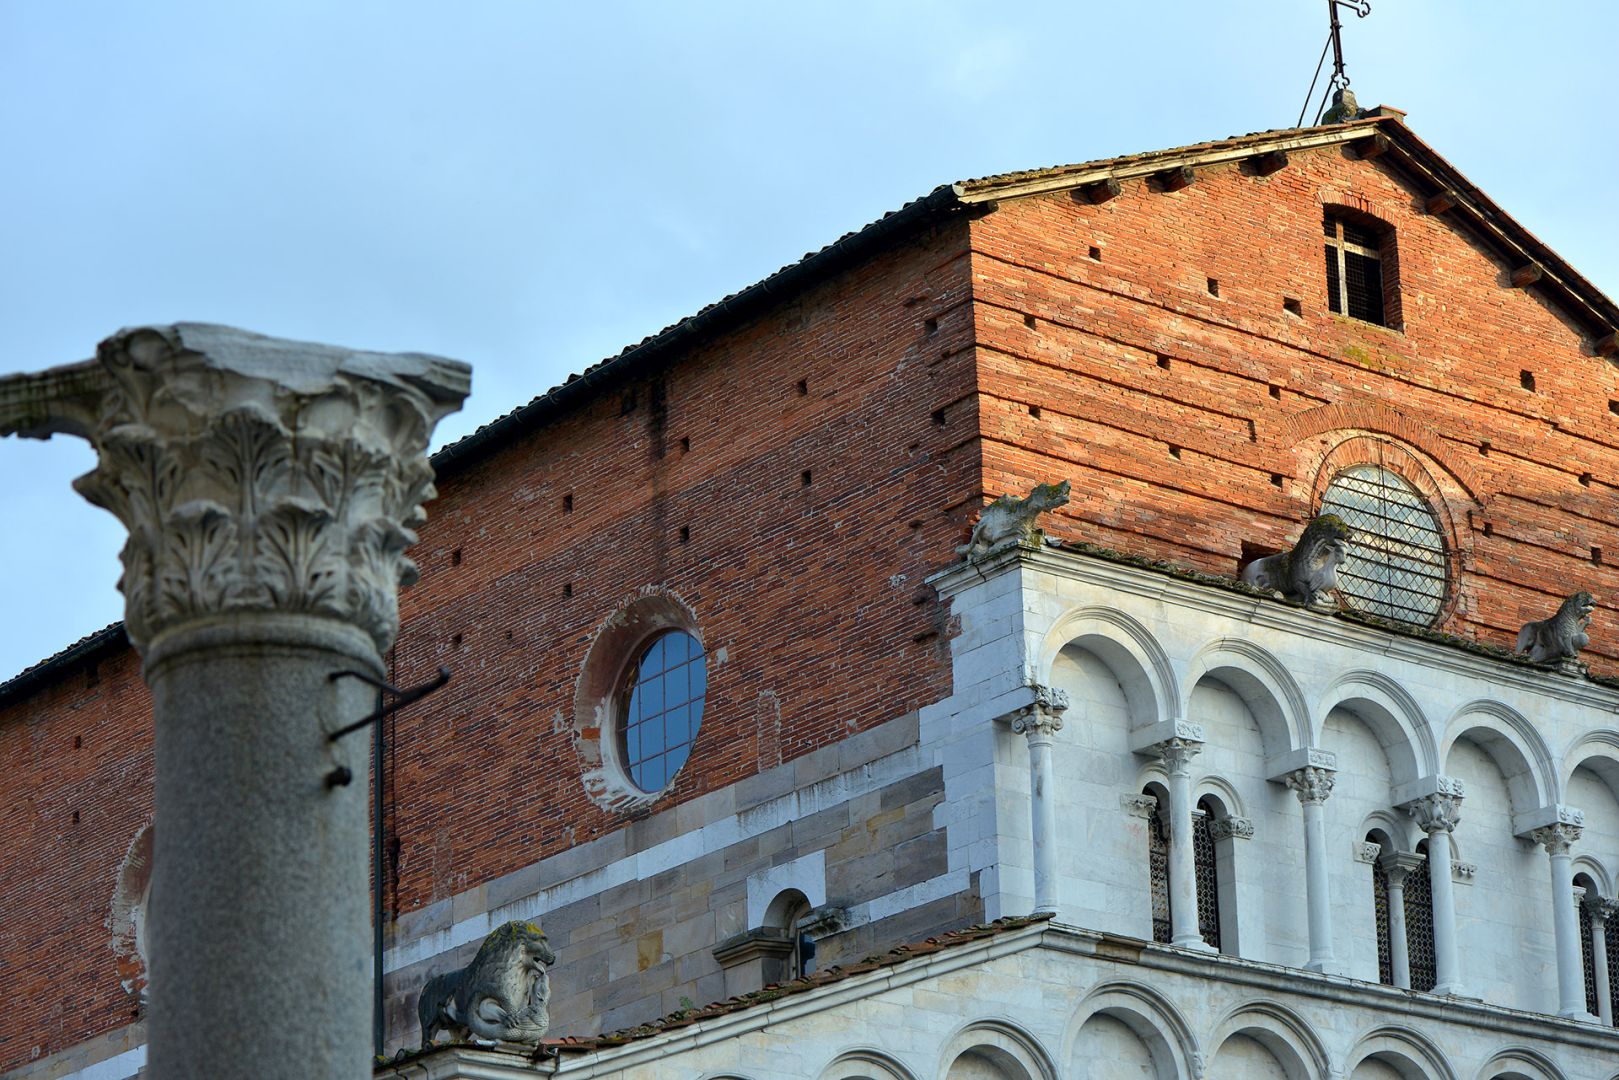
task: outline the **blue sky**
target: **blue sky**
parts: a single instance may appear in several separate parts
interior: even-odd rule
[[[685,3],[409,2],[0,0],[0,361],[0,373],[84,359],[119,326],[185,320],[223,322],[266,333],[368,348],[436,352],[474,364],[474,392],[464,413],[440,427],[440,443],[464,434],[579,370],[946,181],[1293,125],[1326,34],[1324,0],[990,5],[955,2]],[[1345,18],[1348,70],[1362,102],[1407,108],[1413,129],[1611,296],[1619,292],[1619,99],[1611,74],[1619,4],[1564,0],[1537,13],[1505,0],[1376,0],[1369,19]],[[82,442],[0,442],[0,491],[10,512],[0,543],[0,680],[121,616],[115,585],[122,528],[68,487],[93,461]]]

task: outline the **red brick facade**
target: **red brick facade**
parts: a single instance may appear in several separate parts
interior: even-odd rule
[[[924,579],[947,563],[982,497],[1067,477],[1074,495],[1048,532],[1233,576],[1246,543],[1278,550],[1294,538],[1335,469],[1379,459],[1429,494],[1449,526],[1459,572],[1444,630],[1501,646],[1578,586],[1611,603],[1619,544],[1603,542],[1619,471],[1619,379],[1586,344],[1593,334],[1535,288],[1511,288],[1506,264],[1450,218],[1425,212],[1426,190],[1391,163],[1332,146],[1299,152],[1269,176],[1243,163],[1206,165],[1179,191],[1136,177],[1102,203],[1057,190],[938,220],[829,277],[597,387],[574,407],[446,476],[415,554],[423,580],[405,593],[392,676],[405,686],[449,665],[455,681],[393,721],[388,772],[389,909],[405,913],[629,823],[586,795],[574,746],[574,680],[603,618],[642,587],[662,585],[694,611],[710,662],[709,697],[696,750],[661,810],[945,697],[949,690],[948,623]],[[0,887],[0,950],[13,1002],[0,1019],[0,1072],[130,1021],[106,922],[123,852],[150,815],[151,753],[147,696],[128,650],[62,667],[54,682],[0,704],[0,757],[11,798]],[[1359,207],[1395,231],[1400,330],[1374,326],[1326,312],[1321,223],[1324,204]],[[1592,666],[1619,673],[1619,640],[1604,609],[1592,625]]]

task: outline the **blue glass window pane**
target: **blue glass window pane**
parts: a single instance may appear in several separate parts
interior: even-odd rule
[[[667,743],[670,748],[687,744],[691,741],[693,733],[688,728],[689,705],[679,705],[669,710],[665,715],[665,721],[667,736]]]
[[[689,755],[691,743],[685,743],[672,750],[667,756],[668,769],[671,776],[683,766]]]
[[[656,673],[664,669],[665,663],[665,653],[667,636],[657,639],[648,649],[642,658],[639,666],[644,676]]]
[[[636,688],[634,696],[639,703],[642,717],[650,718],[664,708],[664,681],[660,674],[642,683]]]
[[[648,792],[661,791],[687,761],[703,715],[707,683],[705,654],[696,637],[677,630],[667,631],[648,644],[627,680],[620,740],[623,761],[636,785]]]

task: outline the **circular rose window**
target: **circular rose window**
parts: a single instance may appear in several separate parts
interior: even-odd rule
[[[1433,625],[1443,608],[1447,589],[1447,556],[1439,521],[1419,492],[1399,474],[1376,465],[1354,465],[1335,475],[1323,496],[1320,513],[1338,515],[1351,530],[1346,559],[1338,571],[1339,589],[1348,605],[1372,615],[1422,626]]]

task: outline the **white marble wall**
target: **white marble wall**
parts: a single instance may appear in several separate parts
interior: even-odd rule
[[[1335,969],[1358,979],[1377,980],[1371,865],[1355,856],[1368,830],[1381,829],[1398,849],[1409,851],[1425,836],[1398,806],[1448,776],[1465,784],[1455,857],[1470,873],[1453,876],[1463,995],[1510,1008],[1558,1011],[1552,891],[1547,853],[1526,837],[1529,830],[1574,807],[1585,815],[1575,872],[1588,872],[1609,895],[1619,867],[1619,693],[1584,680],[1118,563],[1049,549],[1008,552],[977,567],[952,569],[934,580],[962,627],[955,645],[955,694],[922,713],[922,750],[946,766],[953,866],[979,872],[988,916],[1027,913],[1031,904],[1028,755],[1022,739],[994,719],[1023,703],[1034,683],[1064,688],[1072,699],[1055,744],[1060,916],[1066,923],[1149,938],[1145,821],[1121,802],[1164,775],[1153,756],[1138,751],[1180,721],[1202,725],[1203,747],[1191,764],[1194,800],[1212,794],[1229,814],[1252,821],[1252,837],[1227,842],[1235,912],[1222,911],[1226,950],[1265,963],[1302,967],[1309,954],[1302,806],[1278,778],[1310,747],[1336,755],[1335,790],[1324,805]]]

